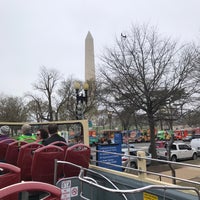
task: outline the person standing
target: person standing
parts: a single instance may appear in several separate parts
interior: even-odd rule
[[[44,145],[48,145],[56,141],[61,141],[66,142],[66,141],[63,137],[58,134],[58,125],[53,123],[54,124],[49,124],[48,127],[49,136],[48,138],[43,140],[42,143]]]

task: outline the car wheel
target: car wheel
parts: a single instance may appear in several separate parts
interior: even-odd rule
[[[131,168],[137,168],[137,164],[135,162],[131,162],[130,165]]]
[[[177,160],[177,158],[174,154],[171,158],[171,161],[176,162]]]
[[[195,152],[192,157],[193,160],[196,160],[197,158],[197,154]]]

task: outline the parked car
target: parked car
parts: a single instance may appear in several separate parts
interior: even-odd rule
[[[193,138],[192,135],[189,135],[185,137],[181,140],[185,142],[190,142],[192,139]]]
[[[122,157],[122,166],[126,167],[130,166],[132,168],[137,168],[137,152],[140,151],[145,151],[142,149],[137,149],[133,148],[127,149],[129,148],[124,148],[123,147],[122,152],[124,155]],[[145,154],[147,158],[151,158],[151,154],[147,152],[145,152]],[[146,160],[146,163],[148,167],[151,164],[151,160],[147,159],[149,160]],[[129,162],[130,160],[130,164],[129,166]]]
[[[190,143],[191,147],[195,149],[197,151],[197,155],[200,156],[200,138],[194,138],[196,139],[192,139]]]
[[[200,138],[200,134],[194,134],[193,137],[193,139]]]
[[[166,141],[156,141],[156,148],[165,148],[167,143]]]
[[[121,143],[121,148],[129,148],[127,147],[131,148],[134,148],[135,147],[134,144],[127,144],[123,143],[122,145]]]
[[[193,160],[197,159],[197,152],[195,148],[193,148],[189,145],[183,142],[179,143],[173,143],[171,147],[171,151],[170,158],[168,158],[172,161],[177,162],[175,161],[180,160],[193,159]],[[157,154],[158,158],[163,159],[167,159],[168,157],[168,153],[166,149],[164,148],[159,148],[161,149],[157,149]]]

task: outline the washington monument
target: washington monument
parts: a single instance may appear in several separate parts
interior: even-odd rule
[[[94,53],[94,47],[93,38],[90,32],[88,32],[88,33],[85,40],[85,81],[95,80],[95,70]]]

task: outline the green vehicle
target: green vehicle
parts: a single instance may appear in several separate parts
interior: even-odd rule
[[[166,131],[164,130],[159,130],[157,133],[157,139],[160,140],[170,140],[171,136],[173,133],[173,131],[171,130]]]
[[[161,130],[157,132],[157,139],[160,140],[165,140],[165,131],[163,130]]]

